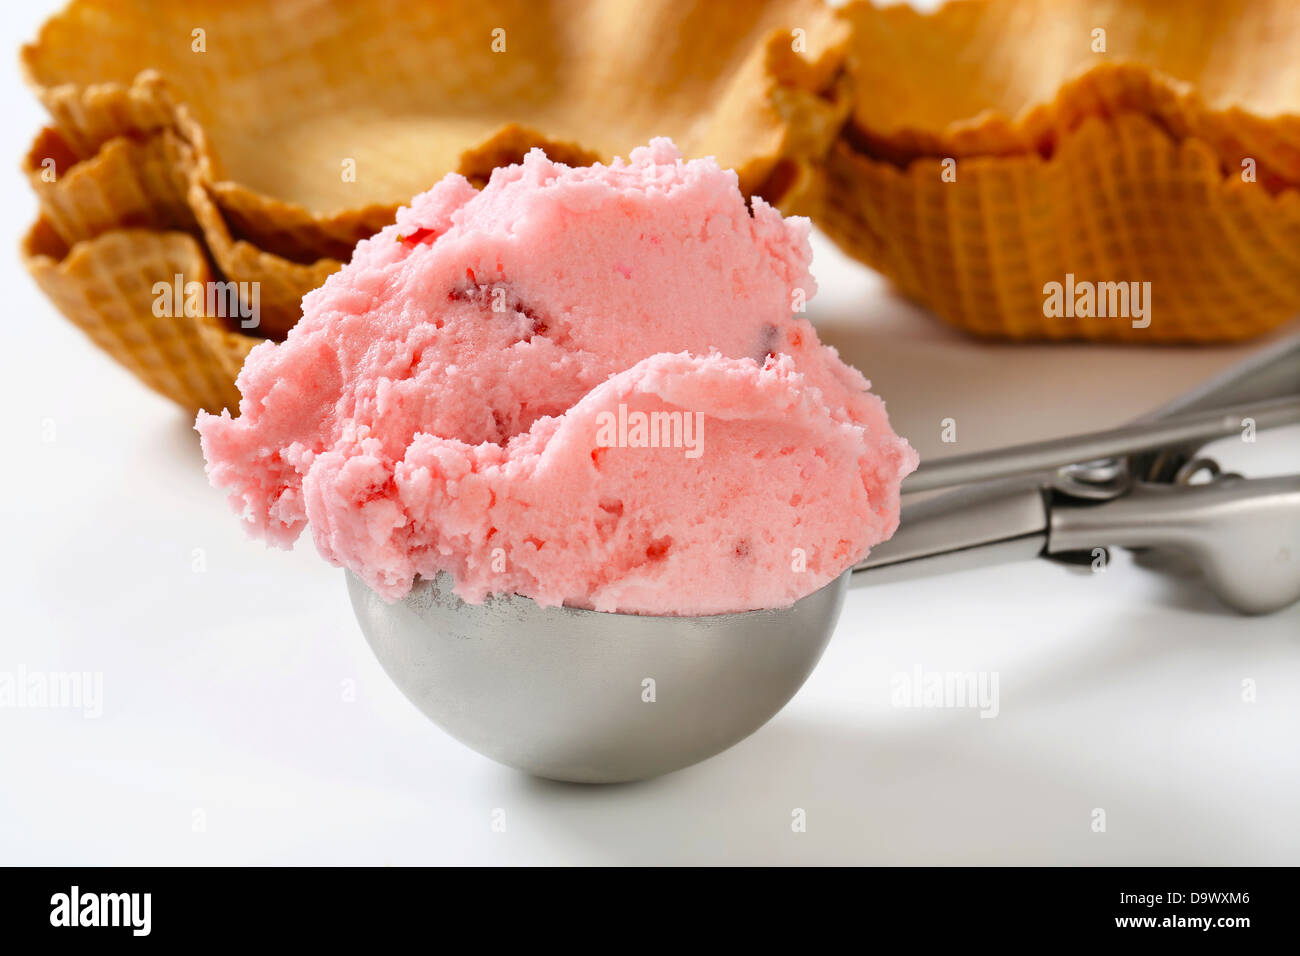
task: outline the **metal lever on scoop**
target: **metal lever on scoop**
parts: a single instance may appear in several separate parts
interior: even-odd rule
[[[1226,604],[1244,613],[1265,613],[1278,610],[1300,599],[1300,475],[1254,479],[1231,475],[1198,485],[1137,483],[1126,494],[1106,503],[1057,503],[1050,508],[1047,552],[1052,553],[1075,551],[1103,544],[1138,548],[1169,547],[1189,555],[1199,565],[1210,587]]]
[[[1300,335],[1295,335],[1273,344],[1144,416],[1140,421],[1152,421],[1223,405],[1265,401],[1276,396],[1300,394]],[[1194,456],[1198,446],[1185,444],[1180,446],[1169,446],[1154,452],[1134,456],[1131,462],[1133,473],[1152,481],[1172,481],[1179,470]]]
[[[1252,419],[1258,430],[1300,423],[1300,394],[1265,401],[1190,412],[1166,419],[1142,422],[1109,430],[993,451],[943,459],[920,468],[906,480],[904,490],[909,493],[955,487],[980,481],[1034,474],[1073,465],[1179,445],[1200,446],[1216,439],[1240,433],[1244,417]]]
[[[1142,417],[1139,421],[1152,421],[1219,406],[1263,401],[1285,395],[1300,394],[1300,335],[1294,335],[1263,349]]]
[[[1187,484],[1188,469],[1201,470],[1190,458],[1207,441],[1238,433],[1247,417],[1260,429],[1300,422],[1300,339],[1294,339],[1257,356],[1129,426],[1072,438],[941,460],[920,470],[904,482],[905,499],[899,531],[853,570],[854,586],[1038,556],[1055,555],[1106,546],[1177,548],[1198,561],[1211,587],[1227,604],[1248,614],[1276,610],[1300,599],[1300,476],[1254,479],[1222,475],[1205,484]],[[910,494],[942,488],[950,490],[916,501]]]

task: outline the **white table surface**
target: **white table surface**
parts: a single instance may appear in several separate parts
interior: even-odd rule
[[[350,612],[341,572],[320,561],[307,537],[289,554],[249,541],[207,480],[188,418],[107,360],[47,303],[10,252],[0,257],[0,280],[11,295],[0,372],[0,502],[8,546],[0,555],[5,621],[0,630],[0,672],[101,671],[104,713],[97,720],[70,709],[0,708],[0,864],[471,863],[1300,863],[1300,606],[1268,617],[1242,618],[1222,610],[1193,579],[1156,575],[1120,553],[1104,575],[1033,562],[853,592],[828,653],[799,696],[766,727],[725,755],[653,782],[596,789],[538,781],[490,762],[445,736],[399,694],[371,656]],[[926,455],[969,451],[1121,423],[1231,363],[1251,348],[1156,349],[975,344],[891,295],[883,281],[818,237],[815,271],[823,291],[809,308],[824,337],[871,377],[900,430]],[[981,720],[975,711],[891,707],[891,675],[917,668],[999,674],[1000,716]],[[35,207],[16,164],[43,117],[6,57],[1,98],[13,130],[3,188],[5,249],[13,250]],[[1300,471],[1300,433],[1291,429],[1226,451],[1248,473]],[[31,36],[52,3],[6,6],[9,46]],[[958,444],[940,444],[942,418],[958,420]],[[791,832],[792,809],[806,810],[807,832]],[[1106,810],[1106,833],[1092,831],[1093,808]],[[1256,681],[1257,701],[1242,701],[1245,679]],[[505,833],[492,829],[494,810],[504,810]]]

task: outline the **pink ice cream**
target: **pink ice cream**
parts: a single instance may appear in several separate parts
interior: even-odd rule
[[[519,165],[497,169],[481,193],[453,174],[398,212],[396,223],[358,245],[351,262],[303,300],[304,316],[282,344],[264,343],[250,353],[239,377],[240,417],[198,415],[209,474],[257,536],[289,548],[307,524],[323,557],[353,570],[388,600],[403,597],[417,579],[448,571],[467,602],[510,591],[540,602],[628,612],[693,615],[785,606],[825,585],[893,533],[898,523],[900,482],[916,466],[916,454],[890,427],[883,404],[798,313],[814,291],[807,219],[783,217],[758,198],[748,210],[734,175],[709,159],[684,162],[670,140],[660,139],[607,166],[568,168],[535,150]]]

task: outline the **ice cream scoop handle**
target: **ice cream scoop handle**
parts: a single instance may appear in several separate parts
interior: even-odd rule
[[[1267,613],[1287,606],[1300,598],[1300,475],[1253,479],[1230,476],[1199,485],[1138,483],[1125,495],[1102,503],[1058,503],[1051,508],[1048,552],[1059,553],[1108,545],[1171,548],[1190,556],[1200,567],[1210,588],[1226,603],[1244,613]]]
[[[876,547],[854,570],[851,583],[856,586],[930,575],[986,565],[1036,557],[1045,550],[1048,524],[1047,493],[1038,481],[1015,480],[977,485],[917,501],[904,501],[899,529],[892,538]]]

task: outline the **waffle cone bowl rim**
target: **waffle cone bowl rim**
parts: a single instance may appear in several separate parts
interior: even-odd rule
[[[834,163],[867,164],[879,179],[888,179],[915,193],[919,184],[930,184],[945,190],[957,184],[942,182],[938,173],[947,157],[921,155],[901,164],[864,153],[842,136],[828,153],[821,174],[818,223],[844,252],[883,274],[900,296],[921,306],[944,323],[984,341],[1057,342],[1070,341],[1134,345],[1212,345],[1254,339],[1300,316],[1300,290],[1297,294],[1297,308],[1270,321],[1223,334],[1227,327],[1222,323],[1215,324],[1218,335],[1189,335],[1190,323],[1184,323],[1172,334],[1151,333],[1145,329],[1131,331],[1126,324],[1118,335],[1114,327],[1095,324],[1112,320],[1097,317],[1085,318],[1082,334],[1060,334],[1045,316],[1031,315],[1016,331],[1000,310],[997,324],[971,322],[966,315],[950,315],[934,297],[912,292],[881,257],[846,235],[840,224],[842,217],[824,215],[830,203],[860,205],[860,196],[832,195],[830,168]],[[976,170],[978,174],[1004,172],[998,167],[1024,167],[1030,176],[1042,176],[1071,156],[1075,141],[1103,128],[1135,120],[1160,137],[1171,152],[1197,151],[1210,160],[1217,158],[1214,150],[1201,139],[1174,137],[1144,114],[1136,112],[1109,117],[1090,117],[1061,138],[1062,147],[1046,157],[1035,153],[957,158],[958,183],[963,182],[962,171]],[[1268,191],[1261,184],[1244,182],[1237,173],[1221,169],[1211,184],[1223,206],[1254,202],[1285,213],[1289,220],[1300,225],[1300,186]],[[873,183],[868,177],[858,177],[864,193]],[[1294,256],[1300,268],[1300,244],[1296,245]],[[985,232],[978,237],[985,243],[989,235]],[[1023,230],[1015,236],[1017,242],[1025,236]],[[1206,286],[1216,285],[1214,280],[1206,279]],[[1150,186],[1150,179],[1141,181],[1141,185]]]
[[[849,72],[854,88],[852,105],[845,128],[894,150],[895,159],[929,156],[968,158],[986,155],[993,156],[1023,152],[1039,138],[1032,131],[1050,126],[1076,91],[1095,85],[1098,78],[1112,74],[1143,79],[1155,94],[1184,109],[1191,118],[1184,138],[1196,138],[1218,121],[1242,118],[1264,125],[1275,124],[1289,128],[1294,136],[1300,139],[1300,108],[1269,115],[1238,104],[1216,107],[1206,103],[1196,81],[1183,80],[1133,57],[1114,57],[1075,71],[1061,81],[1048,99],[1039,98],[1021,104],[1014,113],[990,105],[973,115],[952,119],[940,129],[924,128],[903,122],[868,128],[858,117],[857,27],[852,14],[867,9],[879,16],[909,16],[919,23],[934,23],[955,9],[988,6],[998,0],[946,0],[932,10],[920,11],[905,5],[880,6],[875,0],[851,0],[836,12],[850,24]],[[1014,135],[1015,141],[1002,150],[979,145],[976,141],[996,128]],[[1124,109],[1136,112],[1155,112],[1129,106]]]

